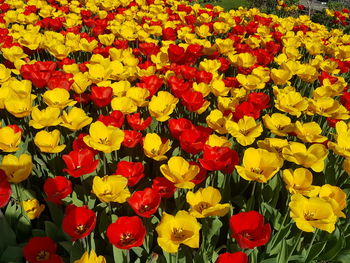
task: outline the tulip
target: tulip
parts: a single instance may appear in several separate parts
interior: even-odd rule
[[[1,169],[6,173],[8,181],[16,184],[21,182],[27,179],[31,173],[32,171],[32,157],[26,154],[23,154],[18,157],[10,154],[3,157],[0,167],[0,169]]]
[[[22,201],[21,203],[21,207],[22,205],[24,211],[26,212],[29,219],[32,220],[36,218],[38,218],[45,208],[45,205],[40,205],[38,200],[34,198],[26,201]]]
[[[41,152],[50,153],[58,153],[64,150],[66,146],[65,144],[59,145],[60,137],[60,131],[56,129],[55,131],[49,132],[43,130],[39,132],[35,135],[34,140],[35,145],[39,148]]]
[[[93,180],[93,184],[92,189],[93,193],[98,197],[101,202],[115,202],[122,203],[126,202],[129,197],[130,197],[130,193],[127,187],[128,182],[126,178],[120,175],[113,175],[107,176],[107,175],[102,178],[95,176]]]

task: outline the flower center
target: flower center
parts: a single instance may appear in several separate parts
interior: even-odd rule
[[[210,205],[212,204],[210,204],[206,202],[202,202],[198,203],[195,207],[195,211],[196,210],[200,213],[204,212],[202,211],[204,210],[212,206]]]
[[[152,207],[148,205],[141,205],[140,209],[139,210],[140,213],[144,213],[150,210],[151,210]]]
[[[49,259],[50,255],[50,253],[46,251],[43,251],[43,250],[39,252],[36,256],[36,260],[39,261],[45,261]]]
[[[107,145],[109,145],[110,142],[108,138],[99,138],[99,142],[102,144]]]
[[[304,217],[306,221],[313,221],[318,220],[314,218],[315,214],[314,212],[308,211],[306,212],[304,212]]]
[[[251,172],[259,174],[262,174],[263,172],[264,171],[259,168],[250,168]]]
[[[242,235],[243,237],[251,241],[254,241],[255,239],[254,235],[250,233],[246,232],[245,231]]]
[[[81,224],[77,226],[75,230],[76,233],[78,234],[82,234],[86,231],[87,227],[88,226],[84,225]]]
[[[131,233],[122,233],[120,237],[120,243],[122,246],[126,246],[131,244],[135,242],[136,240]]]
[[[181,242],[190,237],[193,235],[193,232],[188,230],[185,230],[181,228],[173,228],[172,234],[171,237],[172,240],[175,241]]]

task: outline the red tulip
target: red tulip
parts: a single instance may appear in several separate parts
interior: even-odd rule
[[[152,119],[150,116],[145,119],[141,118],[139,112],[136,113],[131,115],[132,114],[130,114],[126,116],[128,124],[130,125],[133,130],[138,130],[136,131],[144,130],[151,124],[152,120]]]
[[[260,111],[252,102],[248,102],[246,101],[242,103],[237,105],[233,114],[234,120],[236,121],[240,120],[244,116],[250,116],[254,118],[254,119],[258,119],[260,116]]]
[[[169,27],[162,29],[162,34],[163,40],[170,40],[175,41],[177,38],[177,31],[174,29]]]
[[[124,116],[122,112],[117,110],[110,112],[110,115],[105,116],[103,115],[99,115],[98,121],[104,122],[103,123],[107,126],[113,126],[119,128],[121,128],[124,122]]]
[[[243,249],[247,248],[252,249],[256,247],[265,245],[269,241],[271,233],[271,228],[269,224],[264,224],[264,216],[259,213],[255,211],[250,211],[248,212],[242,212],[238,214],[231,216],[230,221],[230,227],[232,232],[232,236],[237,242],[239,246]]]
[[[204,100],[203,94],[200,92],[195,91],[191,90],[188,90],[184,92],[181,97],[181,103],[186,107],[188,111],[193,112],[197,111],[198,110],[203,106],[206,101],[207,100]]]
[[[34,237],[29,240],[29,241],[23,248],[23,255],[26,260],[31,263],[62,263],[64,262],[61,257],[56,254],[57,245],[56,244],[51,238],[47,237]]]
[[[194,128],[194,126],[191,122],[190,120],[184,118],[181,118],[177,119],[172,119],[168,120],[168,124],[171,135],[176,139],[180,139],[179,138],[183,131]]]
[[[56,204],[61,204],[63,199],[72,193],[72,185],[71,181],[66,178],[62,176],[57,176],[55,177],[46,179],[45,183],[44,184],[44,191],[47,196],[47,200]]]
[[[117,165],[117,170],[116,168],[115,174],[120,175],[128,179],[128,186],[134,187],[145,175],[144,174],[144,167],[142,163],[140,162],[136,162],[120,161]]]
[[[234,150],[227,147],[212,147],[208,145],[205,145],[203,149],[204,153],[201,159],[199,159],[200,164],[207,170],[212,171],[217,171],[217,170],[221,171],[226,174],[231,174],[234,169],[235,165],[239,165],[239,158],[238,153]]]
[[[154,177],[152,184],[152,188],[156,190],[161,196],[163,198],[169,198],[173,196],[176,190],[176,188],[173,183],[168,180],[164,177],[156,177],[155,179]]]
[[[94,154],[91,150],[87,149],[83,149],[79,150],[76,150],[72,151],[67,155],[63,155],[62,158],[64,161],[67,167],[67,169],[63,169],[63,171],[67,172],[67,173],[76,178],[77,178],[83,175],[91,173],[95,171],[98,165],[99,160],[94,160]]]
[[[168,55],[170,62],[175,63],[181,64],[185,57],[185,52],[184,48],[177,45],[171,44],[170,43],[168,50]]]
[[[122,143],[122,145],[128,148],[132,148],[136,147],[136,145],[140,143],[142,139],[143,138],[142,133],[139,132],[134,130],[124,130],[124,139]]]
[[[234,253],[226,253],[220,254],[215,263],[248,263],[248,257],[245,253],[241,252],[238,252]]]
[[[144,217],[150,218],[157,210],[159,206],[161,201],[161,197],[159,193],[155,190],[151,188],[146,188],[142,191],[138,191],[134,192],[128,201],[128,203],[135,212],[138,215]]]
[[[200,72],[199,70],[196,76],[196,82],[199,83],[203,82],[207,84],[209,84],[212,80],[213,75],[212,74],[211,72],[207,72],[202,70]]]
[[[77,137],[73,142],[73,144],[72,146],[74,151],[77,151],[83,149],[88,149],[93,152],[94,155],[98,154],[98,152],[99,151],[95,150],[87,145],[86,144],[83,139],[84,137],[88,135],[89,134],[83,133],[82,133],[78,135],[78,139]]]
[[[152,97],[153,95],[157,93],[157,92],[163,84],[163,79],[155,75],[150,75],[152,76],[145,76],[141,78],[141,82],[137,83],[137,86],[142,88],[146,88],[150,93],[150,94],[147,98],[147,99]]]
[[[253,92],[248,95],[248,102],[250,102],[257,108],[255,109],[261,110],[265,109],[269,107],[270,98],[269,95],[266,94],[262,92]]]
[[[2,170],[0,170],[0,208],[6,206],[10,198],[12,193],[10,184],[4,171]]]
[[[92,232],[95,227],[96,223],[96,217],[95,212],[89,209],[85,206],[81,207],[78,207],[74,205],[70,205],[66,207],[66,212],[62,224],[63,231],[71,237],[73,242],[78,239],[81,239],[87,236]]]
[[[209,128],[208,128],[201,126],[194,127],[196,128],[186,130],[182,132],[179,138],[181,148],[185,151],[192,154],[197,154],[201,152],[202,151],[206,141],[208,140],[209,136],[212,132],[213,131]]]
[[[95,105],[99,107],[104,107],[110,104],[110,103],[112,99],[113,89],[110,87],[105,87],[93,86],[91,89],[91,98]]]
[[[118,218],[115,222],[109,225],[107,229],[107,236],[110,243],[120,249],[129,249],[133,247],[137,247],[142,245],[146,234],[146,230],[140,218],[136,216],[131,217],[123,216]]]

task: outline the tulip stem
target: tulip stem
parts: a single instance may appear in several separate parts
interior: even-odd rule
[[[300,231],[296,239],[296,241],[293,247],[289,253],[287,258],[286,259],[286,263],[288,262],[290,257],[292,256],[294,251],[299,243],[301,236],[303,231]]]
[[[313,234],[313,236],[308,249],[307,251],[306,258],[307,259],[312,248],[312,246],[318,233],[318,229],[317,228]]]
[[[104,175],[107,175],[107,162],[105,153],[101,153],[103,154],[103,161]]]
[[[22,200],[18,184],[15,184],[16,193],[18,200],[21,211],[21,213],[22,215],[24,210],[23,208],[21,202],[22,204]]]

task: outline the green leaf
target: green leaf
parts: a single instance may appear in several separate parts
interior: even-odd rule
[[[350,261],[350,250],[345,250],[341,252],[335,259],[335,261],[338,261],[342,263],[349,263]]]
[[[76,260],[80,259],[84,252],[85,252],[83,247],[79,241],[75,242],[74,242],[71,248],[70,253],[70,262],[74,262]]]
[[[328,241],[327,239],[327,244],[324,249],[325,253],[324,253],[320,255],[320,259],[328,261],[329,260],[331,260],[335,258],[345,246],[345,239],[342,232],[337,228],[336,229],[331,236],[331,237]]]
[[[7,247],[11,245],[16,245],[16,236],[14,232],[8,223],[6,219],[1,210],[0,211],[0,231],[1,235],[0,242],[0,252],[5,250],[6,248]]]
[[[283,239],[282,242],[281,249],[279,253],[278,254],[276,262],[287,262],[288,254],[288,250],[287,246],[286,239]]]
[[[61,225],[64,215],[62,209],[58,206],[50,202],[47,202],[47,205],[49,209],[51,217],[53,221],[56,225]]]
[[[61,229],[56,226],[53,222],[49,221],[45,221],[45,232],[48,237],[52,238],[55,242],[62,240],[62,238],[60,234],[61,230]]]
[[[127,254],[126,250],[120,249],[114,246],[113,247],[113,254],[114,262],[127,262],[127,257],[126,252]]]
[[[322,241],[317,243],[312,246],[308,256],[307,257],[305,261],[306,262],[312,262],[318,255],[324,251],[324,249],[327,243],[327,241]]]
[[[9,263],[21,263],[23,259],[22,254],[22,249],[21,247],[13,246],[8,246],[2,254],[0,258],[0,262]]]

